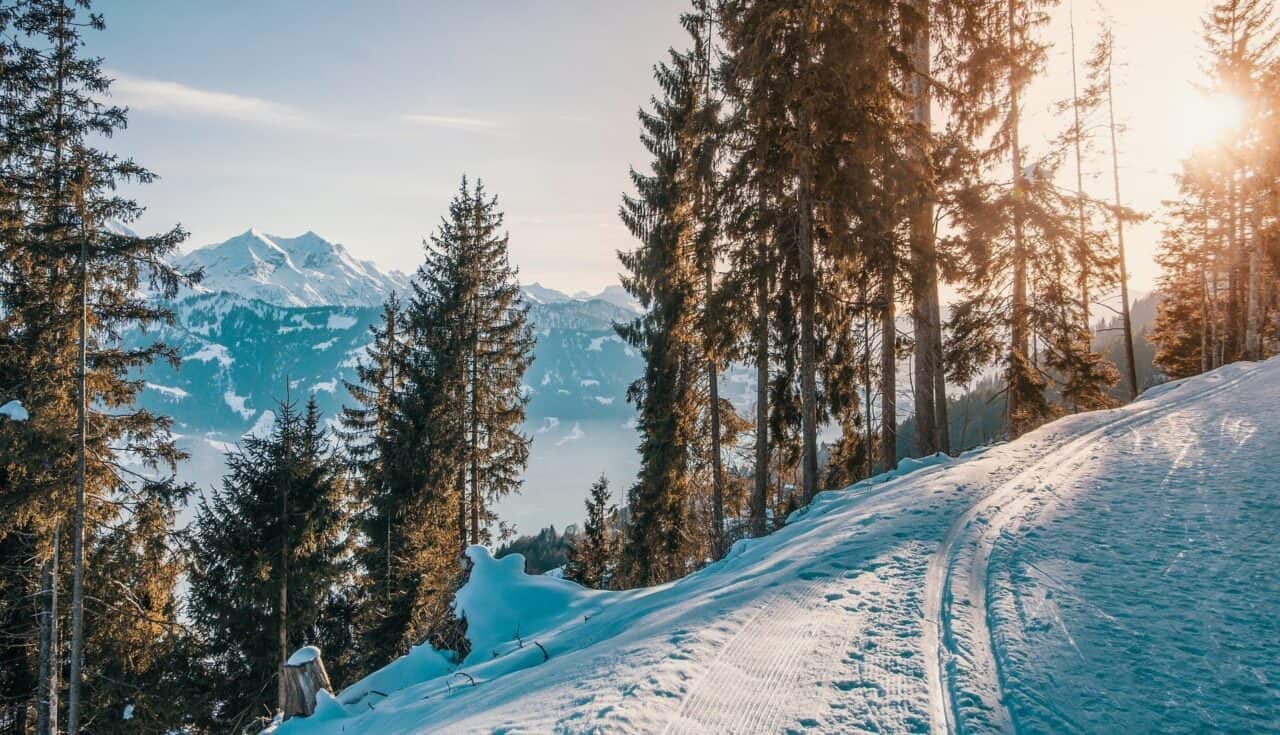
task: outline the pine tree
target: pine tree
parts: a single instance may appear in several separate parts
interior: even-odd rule
[[[414,277],[414,296],[407,314],[417,339],[422,339],[431,358],[423,367],[436,373],[434,378],[445,390],[439,397],[447,425],[440,428],[449,445],[457,448],[456,486],[459,546],[490,541],[489,528],[494,518],[488,506],[517,489],[528,457],[529,438],[520,432],[528,398],[522,387],[523,374],[532,361],[533,336],[514,268],[509,264],[507,235],[501,233],[503,218],[495,197],[488,197],[481,181],[473,189],[464,178],[446,216],[426,246],[426,261]]]
[[[1280,176],[1277,157],[1280,141],[1271,122],[1280,108],[1275,53],[1280,43],[1274,24],[1273,4],[1263,0],[1224,0],[1211,6],[1203,21],[1208,76],[1205,91],[1238,100],[1245,112],[1238,128],[1194,152],[1185,162],[1179,180],[1181,199],[1171,205],[1171,220],[1159,258],[1166,269],[1161,284],[1166,293],[1152,336],[1157,345],[1157,363],[1170,375],[1180,376],[1211,369],[1235,360],[1263,358],[1280,348],[1274,316],[1278,308],[1274,283],[1280,264],[1273,245],[1278,209],[1272,193]]]
[[[240,731],[265,711],[273,711],[271,690],[291,649],[312,644],[331,654],[325,661],[333,679],[342,681],[349,636],[346,630],[347,604],[341,597],[350,584],[351,563],[347,488],[340,461],[330,447],[313,397],[301,415],[290,402],[281,403],[271,436],[245,439],[239,451],[228,456],[228,472],[220,490],[201,500],[187,538],[190,557],[190,617],[201,641],[207,685],[217,696],[205,726],[220,731]]]
[[[617,522],[617,508],[613,505],[607,479],[602,475],[591,487],[586,503],[586,517],[581,535],[574,541],[569,550],[564,572],[565,578],[591,588],[600,589],[608,588],[611,584],[618,553],[614,530]]]
[[[628,584],[643,585],[659,583],[690,572],[688,543],[690,499],[692,495],[689,447],[693,442],[697,418],[696,386],[700,376],[697,318],[699,275],[693,250],[696,227],[690,204],[704,184],[690,173],[697,156],[681,135],[697,111],[703,86],[697,72],[696,53],[671,51],[668,62],[655,66],[655,77],[664,95],[652,101],[652,111],[641,110],[642,142],[653,158],[649,175],[633,169],[630,176],[638,194],[624,196],[620,214],[624,223],[640,243],[636,249],[619,255],[624,268],[623,286],[639,300],[646,313],[616,328],[620,336],[642,354],[646,372],[628,389],[628,400],[637,405],[641,466],[637,480],[628,492],[629,519],[623,549],[621,575]]]
[[[185,490],[163,479],[183,456],[169,438],[169,420],[133,406],[143,384],[134,378],[135,371],[158,359],[176,361],[174,352],[161,343],[134,350],[122,348],[118,335],[127,328],[150,328],[173,317],[161,304],[141,295],[144,284],[172,296],[180,277],[164,262],[185,236],[178,228],[157,237],[124,236],[109,225],[137,220],[142,206],[117,192],[121,183],[148,183],[154,177],[136,163],[93,147],[96,141],[125,126],[125,111],[101,102],[110,87],[99,59],[83,56],[83,31],[103,28],[102,17],[89,12],[88,1],[25,0],[0,10],[7,33],[0,55],[4,55],[2,208],[5,234],[0,243],[0,341],[5,347],[3,391],[22,401],[33,417],[19,428],[9,464],[0,534],[19,533],[36,540],[34,557],[48,567],[56,536],[71,569],[67,725],[77,731],[88,716],[81,687],[86,636],[109,612],[84,599],[84,559],[99,527],[116,519],[121,509],[153,501],[172,506],[181,501]],[[62,669],[54,646],[43,648],[41,667],[50,678]],[[141,478],[115,459],[125,452],[140,460],[149,476]],[[42,613],[51,626],[58,620],[56,610]],[[55,585],[60,574],[51,568],[47,578]],[[45,726],[55,713],[44,706]]]

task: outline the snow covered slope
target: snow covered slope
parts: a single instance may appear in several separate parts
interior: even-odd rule
[[[360,261],[353,258],[344,246],[326,240],[313,232],[294,237],[279,237],[251,229],[224,242],[196,249],[175,259],[175,264],[182,269],[205,268],[205,279],[197,288],[198,293],[226,292],[284,307],[335,306],[379,306],[392,291],[405,292],[408,282],[407,277],[398,271],[384,272],[370,261]]]
[[[738,542],[725,560],[673,584],[626,592],[591,593],[561,580],[525,577],[515,561],[494,562],[481,548],[470,552],[477,565],[459,603],[472,622],[473,654],[457,666],[423,648],[331,699],[312,718],[290,720],[279,733],[569,732],[719,733],[788,732],[1273,732],[1280,719],[1280,548],[1274,537],[1280,509],[1280,361],[1237,365],[1155,390],[1126,408],[1067,417],[1012,443],[958,458],[904,463],[897,473],[824,495],[766,539]]]

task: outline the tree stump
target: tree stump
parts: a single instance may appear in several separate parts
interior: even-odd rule
[[[315,712],[317,693],[321,688],[332,692],[331,684],[321,658],[320,650],[314,646],[306,646],[295,652],[284,665],[282,674],[285,678],[285,702],[283,714],[285,720],[295,716],[310,716]]]

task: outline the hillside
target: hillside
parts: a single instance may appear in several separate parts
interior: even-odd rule
[[[324,702],[315,717],[286,722],[277,733],[586,732],[1242,732],[1280,720],[1280,621],[1268,613],[1280,607],[1280,547],[1269,543],[1280,508],[1280,411],[1280,360],[1229,366],[1204,376],[1160,386],[1126,408],[1067,417],[1018,440],[962,456],[904,463],[899,476],[883,476],[821,496],[773,536],[737,543],[726,559],[673,584],[624,592],[590,592],[561,580],[523,575],[518,556],[495,561],[481,548],[470,550],[476,569],[459,597],[474,650],[459,667],[423,648]]]

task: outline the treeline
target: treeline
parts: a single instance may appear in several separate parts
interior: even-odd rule
[[[681,19],[689,40],[655,67],[656,95],[638,114],[649,166],[631,171],[634,193],[624,197],[620,215],[638,243],[621,257],[625,285],[646,311],[618,332],[644,355],[647,369],[628,394],[639,411],[641,467],[615,531],[622,541],[612,585],[625,586],[668,581],[721,556],[736,537],[764,534],[823,487],[841,486],[897,464],[902,396],[909,396],[913,453],[957,451],[955,407],[982,418],[992,404],[1002,407],[1001,434],[1012,439],[1064,413],[1116,405],[1140,392],[1125,262],[1125,230],[1146,217],[1124,205],[1122,98],[1116,84],[1115,39],[1108,20],[1089,30],[1070,28],[1071,75],[1055,79],[1059,135],[1029,142],[1023,131],[1025,102],[1052,49],[1045,34],[1055,0],[695,0]],[[1247,134],[1223,142],[1209,171],[1196,158],[1182,180],[1189,197],[1176,214],[1160,330],[1161,365],[1177,376],[1174,353],[1189,353],[1195,369],[1274,352],[1274,270],[1263,263],[1274,202],[1273,75],[1269,2],[1216,2],[1206,17],[1206,40],[1217,86],[1251,100]],[[718,377],[731,362],[755,367],[755,405],[733,406],[718,394]],[[1123,336],[1117,360],[1100,354],[1092,324],[1114,313]],[[979,406],[948,396],[948,387],[986,385]],[[987,437],[988,432],[961,424],[960,431]],[[942,286],[957,294],[944,309]]]
[[[282,400],[270,435],[246,438],[230,457],[224,482],[198,500],[192,525],[177,531],[174,519],[194,493],[173,478],[183,455],[174,444],[171,419],[137,408],[141,369],[156,360],[180,361],[161,340],[139,350],[123,346],[124,332],[154,330],[174,321],[166,303],[201,274],[176,272],[166,263],[186,235],[179,227],[154,238],[120,234],[143,210],[118,187],[155,178],[139,164],[96,147],[127,124],[126,110],[104,104],[111,88],[101,59],[85,56],[82,34],[105,26],[86,0],[6,0],[0,3],[0,404],[21,405],[0,422],[0,733],[254,732],[275,715],[282,699],[280,667],[296,647],[317,644],[339,684],[375,669],[424,641],[465,656],[465,621],[456,620],[449,605],[463,574],[460,550],[507,533],[492,511],[494,502],[519,487],[530,442],[520,430],[527,398],[520,382],[532,358],[533,338],[495,196],[465,179],[430,241],[409,293],[389,300],[350,390],[351,403],[333,422],[290,400],[288,376],[280,375]]]
[[[270,437],[248,438],[232,456],[221,489],[199,503],[195,521],[183,536],[189,561],[190,652],[200,680],[189,703],[194,726],[212,733],[260,726],[284,705],[285,693],[280,667],[297,647],[318,645],[338,686],[377,669],[421,643],[466,657],[465,621],[455,618],[450,604],[465,575],[460,553],[470,544],[493,544],[505,531],[492,509],[494,502],[518,488],[528,455],[529,438],[520,432],[527,398],[520,382],[532,359],[533,337],[495,198],[464,180],[436,232],[425,244],[426,260],[413,276],[407,301],[391,295],[349,389],[353,400],[338,417],[334,443],[312,399],[302,411],[285,398]]]
[[[1280,303],[1277,276],[1280,272],[1280,156],[1280,61],[1273,3],[1261,0],[1216,3],[1203,20],[1208,80],[1204,87],[1215,104],[1238,108],[1237,124],[1184,160],[1179,178],[1179,197],[1168,204],[1169,215],[1158,259],[1164,271],[1159,286],[1164,295],[1152,336],[1157,346],[1156,364],[1171,377],[1188,377],[1237,360],[1258,360],[1280,352]]]

